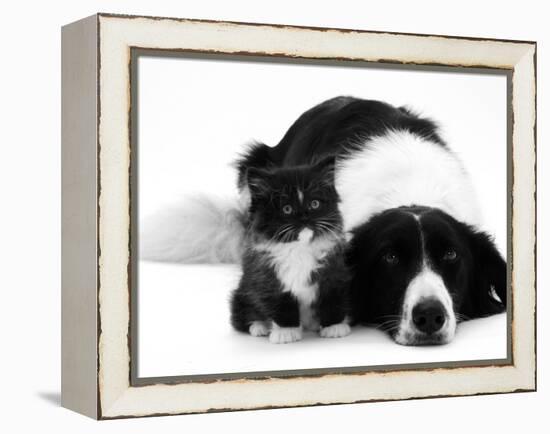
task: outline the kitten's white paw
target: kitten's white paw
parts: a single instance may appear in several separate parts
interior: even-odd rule
[[[330,326],[321,328],[320,332],[320,336],[326,338],[337,338],[347,336],[351,331],[350,327],[347,323],[343,322],[342,323],[334,324]]]
[[[274,325],[269,336],[269,341],[272,343],[279,344],[290,343],[298,341],[302,339],[302,331],[301,327],[292,328],[290,327],[279,327],[274,324]]]
[[[266,322],[260,321],[253,321],[249,327],[249,331],[250,335],[257,337],[266,336],[269,334],[269,326]]]

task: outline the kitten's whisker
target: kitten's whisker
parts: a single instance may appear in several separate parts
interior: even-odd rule
[[[333,237],[334,238],[338,238],[338,235],[331,231],[326,231],[325,229],[324,233],[328,235]]]
[[[293,225],[291,224],[285,224],[276,232],[278,233],[282,233],[288,230],[293,228]]]
[[[341,230],[341,228],[336,224],[330,221],[326,220],[320,220],[315,223],[318,225],[322,225],[333,229],[334,230]]]
[[[322,222],[317,222],[316,224],[316,228],[331,235],[335,238],[339,238],[340,236],[338,232],[337,233],[337,229],[330,225],[326,224]]]
[[[271,241],[282,241],[292,230],[293,229],[291,225],[288,225],[284,227],[276,232],[271,239],[273,240]]]
[[[288,225],[289,226],[284,227],[277,232],[278,235],[282,235],[287,232],[293,229],[292,226]]]
[[[282,242],[285,242],[290,241],[291,237],[295,234],[295,228],[291,226],[288,230],[287,229],[281,239]]]
[[[290,238],[294,233],[294,228],[291,226],[289,226],[284,229],[280,231],[279,231],[277,236],[281,241],[286,242],[287,238],[290,239]]]
[[[333,226],[323,224],[319,224],[316,226],[320,229],[323,229],[329,231],[336,233],[338,230],[339,229]]]
[[[294,236],[294,232],[292,232],[294,231],[290,232],[286,234],[285,235],[284,241],[287,242],[285,241],[290,241],[293,236]]]
[[[318,224],[322,224],[334,227],[335,228],[338,226],[333,222],[329,220],[325,219],[324,219],[316,221]]]

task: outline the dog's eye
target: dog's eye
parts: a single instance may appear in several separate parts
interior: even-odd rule
[[[293,209],[291,205],[287,204],[283,206],[282,210],[285,215],[290,215],[293,211]]]
[[[446,250],[443,256],[443,260],[447,262],[453,262],[457,260],[458,256],[457,252],[453,249],[450,249]]]
[[[386,252],[388,253],[384,254],[383,259],[387,264],[391,265],[395,265],[399,263],[399,257],[393,252]]]
[[[321,204],[319,200],[312,200],[309,205],[310,209],[311,209],[315,210],[320,208]]]

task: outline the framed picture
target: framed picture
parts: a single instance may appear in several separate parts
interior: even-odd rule
[[[65,26],[62,32],[62,236],[62,405],[97,419],[533,391],[536,387],[535,293],[536,217],[536,46],[535,42],[99,14]]]

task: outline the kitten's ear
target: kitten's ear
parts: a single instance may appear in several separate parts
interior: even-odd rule
[[[271,190],[269,182],[271,175],[269,171],[263,169],[251,167],[247,169],[246,176],[246,181],[249,189],[252,196],[256,197],[265,195]]]
[[[329,176],[332,180],[334,176],[334,172],[336,161],[336,155],[329,155],[322,158],[313,166],[313,170],[317,173],[321,174],[323,176]]]

